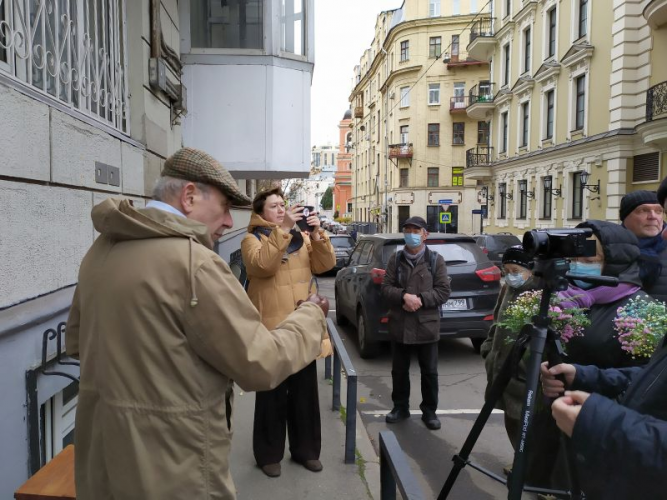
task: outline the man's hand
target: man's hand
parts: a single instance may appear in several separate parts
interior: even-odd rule
[[[581,391],[566,391],[564,396],[557,399],[552,405],[552,415],[556,421],[557,425],[568,437],[572,437],[574,425],[583,405],[591,394]]]
[[[404,304],[403,309],[409,312],[414,312],[418,310],[418,309],[422,307],[422,302],[420,298],[416,295],[406,293],[403,297]]]
[[[321,240],[320,229],[321,222],[316,212],[311,212],[311,215],[307,219],[307,224],[311,227],[313,227],[313,229],[310,233],[311,238],[316,241]]]
[[[288,232],[292,229],[297,222],[303,219],[302,211],[304,210],[304,207],[300,205],[295,205],[286,209],[284,217],[283,222],[280,227],[285,231]]]
[[[323,296],[316,294],[312,294],[304,301],[298,301],[297,306],[301,305],[304,302],[311,302],[319,306],[323,312],[326,318],[328,316],[329,308],[329,302],[327,298]]]
[[[568,388],[574,381],[576,370],[574,365],[562,363],[550,368],[548,366],[548,362],[543,362],[540,369],[541,373],[543,393],[550,398],[556,398],[563,394],[567,384]],[[563,375],[565,378],[565,384],[556,378],[557,375]]]

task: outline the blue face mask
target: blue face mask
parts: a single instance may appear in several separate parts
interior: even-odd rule
[[[510,273],[505,276],[505,280],[509,287],[514,288],[518,288],[522,286],[526,283],[527,279],[520,273]]]
[[[422,234],[418,233],[417,234],[409,233],[404,233],[404,238],[406,245],[410,248],[415,248],[420,246],[422,242]]]
[[[599,263],[585,263],[576,261],[571,263],[570,268],[570,273],[574,274],[590,276],[601,276],[602,270],[602,265]],[[592,288],[594,284],[585,282],[580,280],[574,280],[574,283],[579,287],[583,289],[587,289]]]

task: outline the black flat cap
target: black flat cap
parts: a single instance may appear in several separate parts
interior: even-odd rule
[[[403,224],[403,229],[404,227],[409,225],[417,227],[422,229],[426,229],[427,227],[426,221],[421,217],[415,216],[407,219]]]

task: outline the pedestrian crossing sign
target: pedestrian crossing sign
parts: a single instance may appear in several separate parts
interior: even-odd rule
[[[449,212],[441,212],[440,215],[440,223],[443,224],[451,224],[451,213]]]

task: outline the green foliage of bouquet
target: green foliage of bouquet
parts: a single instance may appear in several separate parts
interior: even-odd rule
[[[622,349],[634,358],[641,357],[649,358],[653,353],[667,331],[667,306],[662,302],[642,297],[638,297],[631,300],[623,307],[618,308],[614,324],[615,330],[619,333],[618,338]]]
[[[583,331],[591,323],[582,308],[571,307],[566,309],[560,307],[558,298],[554,295],[551,300],[548,314],[551,319],[551,325],[555,331],[559,333],[561,341],[566,343],[574,337],[583,335]],[[526,291],[519,295],[506,309],[501,320],[498,325],[518,334],[524,325],[531,323],[533,317],[539,313],[539,307],[542,295],[542,290]]]

